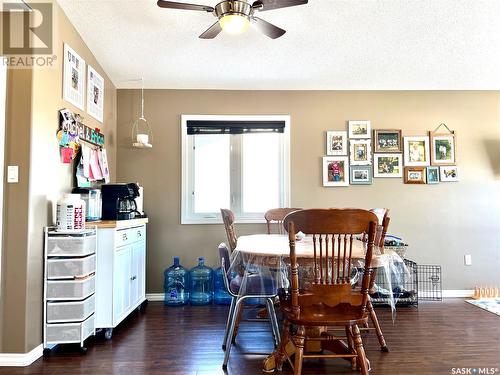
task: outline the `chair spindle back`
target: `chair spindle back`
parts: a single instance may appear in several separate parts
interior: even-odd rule
[[[220,209],[228,241],[229,247],[232,253],[232,251],[234,251],[237,245],[237,239],[235,231],[234,226],[235,217],[233,212],[231,210],[227,209]]]
[[[277,229],[278,234],[285,234],[285,228],[283,225],[283,221],[286,216],[291,213],[296,211],[303,210],[300,208],[274,208],[276,209],[271,209],[266,212],[264,216],[267,224],[267,233],[271,235],[271,231],[272,223]]]

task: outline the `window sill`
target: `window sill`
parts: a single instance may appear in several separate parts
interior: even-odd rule
[[[199,218],[194,219],[192,218],[186,219],[188,218],[182,218],[181,221],[181,225],[194,225],[199,224],[203,225],[210,224],[223,224],[223,222],[221,218],[212,218],[214,219],[206,218]],[[265,219],[246,218],[248,219],[237,219],[234,224],[264,224],[266,223]]]

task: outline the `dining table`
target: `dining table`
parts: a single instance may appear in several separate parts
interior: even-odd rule
[[[278,234],[252,234],[238,237],[236,247],[231,255],[231,263],[228,273],[229,277],[234,280],[238,279],[240,295],[250,294],[254,295],[259,294],[256,290],[256,282],[248,283],[252,289],[247,289],[245,279],[251,276],[254,281],[256,275],[260,275],[262,290],[268,290],[270,280],[275,287],[277,294],[288,290],[290,286],[289,236]],[[373,246],[372,260],[370,267],[377,270],[378,276],[386,275],[384,285],[387,290],[392,291],[388,295],[387,304],[391,306],[394,320],[397,298],[393,296],[392,289],[398,284],[398,280],[411,277],[406,268],[402,259],[396,252],[379,247]],[[314,244],[312,236],[301,236],[296,238],[295,249],[299,265],[299,286],[301,290],[307,290],[314,281]],[[351,285],[360,287],[364,267],[364,263],[367,247],[367,243],[360,238],[352,241]],[[305,350],[314,351],[328,350],[336,353],[346,353],[349,346],[341,339],[321,342],[312,340]],[[277,363],[281,363],[280,356],[284,350],[289,357],[295,351],[292,341],[285,343],[281,343],[279,348],[269,355],[263,363],[263,370],[269,372],[274,370]],[[326,330],[326,327],[315,327],[308,335],[319,335]],[[330,264],[336,261],[337,254],[330,254],[329,259]]]

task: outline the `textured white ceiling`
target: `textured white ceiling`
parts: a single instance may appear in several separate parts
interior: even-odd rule
[[[336,90],[361,89],[500,89],[500,0],[312,0],[306,5],[260,13],[260,17],[287,30],[281,39],[272,40],[252,29],[244,35],[236,36],[221,34],[215,40],[202,40],[197,37],[217,19],[206,12],[160,9],[154,0],[58,0],[67,15],[118,88],[135,88],[138,84],[124,81],[143,76],[146,88],[195,89],[329,89]],[[215,5],[218,0],[190,0],[185,2]]]

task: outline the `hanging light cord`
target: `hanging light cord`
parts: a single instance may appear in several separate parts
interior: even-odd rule
[[[144,80],[141,76],[141,120],[147,121],[146,120],[144,117]]]

